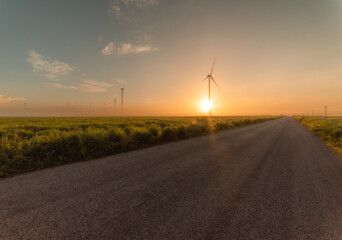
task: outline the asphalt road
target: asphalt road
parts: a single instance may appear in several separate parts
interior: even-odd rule
[[[211,135],[130,152],[97,160],[72,164],[0,180],[0,239],[210,239],[342,239],[342,161],[315,136],[291,118],[281,118],[276,120]]]

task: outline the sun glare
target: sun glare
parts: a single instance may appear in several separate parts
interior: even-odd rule
[[[204,112],[208,112],[210,111],[212,107],[212,103],[207,100],[205,100],[201,102],[201,110]]]

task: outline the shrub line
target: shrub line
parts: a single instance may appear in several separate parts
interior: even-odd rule
[[[0,121],[0,132],[1,136],[0,155],[0,177],[10,176],[21,173],[33,171],[49,167],[53,167],[74,162],[90,160],[137,149],[170,142],[206,135],[212,133],[236,128],[275,119],[275,117],[220,117],[212,118],[210,122],[208,118],[197,118],[141,119],[126,118],[128,119],[106,119],[107,123],[102,123],[100,119],[81,119],[71,120],[70,126],[66,124],[66,119],[36,120],[33,125],[32,120],[28,119],[24,120],[17,120],[21,124],[10,123],[7,119]],[[77,121],[74,126],[72,121]],[[49,124],[55,127],[48,127]]]

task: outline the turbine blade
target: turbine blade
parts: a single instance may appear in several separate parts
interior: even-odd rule
[[[216,58],[215,58],[213,63],[210,75],[212,75],[214,67],[216,60]]]
[[[220,89],[220,88],[212,76],[211,77],[211,78],[218,88]]]
[[[202,80],[203,81],[209,78],[208,77],[208,76]]]

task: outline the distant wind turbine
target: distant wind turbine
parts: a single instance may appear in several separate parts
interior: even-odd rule
[[[116,113],[116,98],[114,98],[114,113]]]
[[[121,114],[123,114],[123,108],[124,94],[124,85],[122,82],[122,87],[120,88],[121,92]]]
[[[209,92],[208,97],[210,103],[210,96],[211,98],[210,89],[210,84],[212,80],[219,89],[220,89],[220,88],[214,79],[212,75],[213,73],[214,66],[216,61],[216,57],[215,60],[214,60],[210,74],[209,73],[205,79],[203,79],[203,81],[207,79],[208,79],[208,85],[209,89],[208,87]]]

